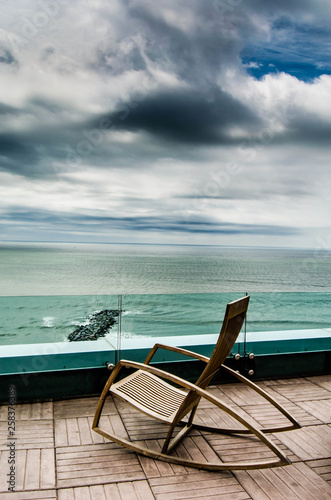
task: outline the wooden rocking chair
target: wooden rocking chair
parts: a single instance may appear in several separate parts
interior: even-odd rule
[[[301,428],[299,424],[288,412],[263,390],[251,381],[223,364],[230,352],[239,334],[245,318],[249,300],[249,295],[227,305],[221,332],[213,352],[210,358],[198,354],[181,348],[158,344],[152,348],[144,363],[133,362],[124,360],[118,362],[108,380],[99,399],[92,427],[99,434],[135,452],[157,459],[172,463],[204,469],[215,470],[232,470],[266,468],[291,464],[289,460],[282,452],[265,434]],[[231,434],[253,434],[263,442],[276,456],[275,458],[253,462],[225,463],[227,462],[214,463],[183,459],[170,453],[175,447],[192,428],[218,433]],[[128,403],[138,410],[152,417],[169,425],[169,430],[164,442],[162,450],[158,452],[104,431],[98,426],[103,406],[106,398],[109,394],[115,395]],[[288,418],[290,425],[257,429],[242,417],[233,409],[205,390],[215,374],[219,369],[223,369],[253,389],[266,399]],[[149,364],[155,353],[160,348],[183,354],[205,362],[206,366],[195,384],[157,368]],[[206,399],[241,423],[245,427],[240,429],[214,428],[193,423],[194,417],[201,398]],[[116,382],[114,381],[123,367],[135,369],[134,373]],[[172,438],[173,432],[176,426],[183,426],[177,435]],[[172,384],[183,387],[186,392],[176,387]],[[188,415],[187,421],[182,420]],[[164,379],[168,380],[171,384],[167,383]]]

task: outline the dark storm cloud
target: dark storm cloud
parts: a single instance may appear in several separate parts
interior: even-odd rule
[[[152,10],[141,3],[135,4],[129,8],[129,15],[141,24],[150,42],[146,47],[146,51],[151,60],[160,61],[165,67],[176,68],[176,73],[183,81],[187,81],[192,85],[207,85],[214,81],[222,63],[236,56],[237,42],[231,35],[220,27],[217,16],[218,12],[213,3],[204,2],[203,6],[200,2],[184,2],[179,6],[178,15],[184,26],[186,22],[185,16],[195,13],[195,18],[190,29],[184,30],[168,21],[156,9]]]
[[[100,234],[105,234],[117,229],[124,229],[132,231],[151,232],[157,231],[167,233],[172,232],[177,233],[221,235],[291,235],[300,233],[299,229],[292,227],[285,226],[252,224],[244,224],[224,222],[211,222],[207,220],[193,220],[186,221],[166,216],[141,217],[136,216],[122,217],[97,216],[54,212],[46,210],[31,210],[27,211],[23,208],[17,207],[5,212],[2,217],[4,221],[9,221],[15,218],[16,222],[36,226],[41,223],[48,224],[49,229],[60,226],[65,231],[93,231]]]
[[[18,134],[0,134],[0,156],[2,160],[0,164],[0,169],[9,170],[19,173],[24,173],[26,165],[30,164],[33,165],[37,161],[39,156],[34,145],[32,145],[23,137]]]
[[[13,55],[9,50],[3,49],[0,46],[0,64],[6,64],[10,65],[13,64],[17,64],[17,61]]]
[[[185,91],[181,90],[166,91],[148,96],[139,104],[132,102],[122,103],[115,112],[102,118],[111,120],[113,126],[118,130],[145,131],[152,135],[178,142],[201,144],[225,144],[234,142],[227,133],[230,126],[241,126],[253,131],[262,123],[249,109],[228,94],[217,89],[207,95],[190,90]]]
[[[286,141],[298,143],[304,145],[314,145],[318,147],[321,146],[329,147],[331,139],[331,123],[316,116],[306,116],[304,117],[297,117],[291,120],[289,124],[285,139]]]
[[[207,180],[206,189],[201,188],[201,192],[197,192],[185,195],[178,196],[178,199],[207,200],[232,200],[236,201],[251,200],[258,200],[270,198],[280,193],[284,196],[299,198],[301,198],[309,195],[309,184],[301,179],[298,179],[296,185],[288,185],[287,179],[277,180],[274,179],[272,185],[266,188],[266,184],[252,185],[247,189],[247,183],[240,187],[232,187],[230,184],[224,188],[217,186],[216,179],[213,184],[213,179],[211,178]],[[213,190],[212,194],[208,192]]]
[[[54,175],[54,169],[50,162],[59,154],[52,144],[46,142],[41,138],[36,135],[30,133],[26,135],[22,133],[5,133],[0,135],[0,171],[5,171],[20,175],[29,178],[35,179]],[[49,141],[52,141],[50,136]]]
[[[20,113],[20,110],[12,106],[6,104],[2,102],[0,102],[0,115],[16,115]]]
[[[62,114],[66,108],[65,104],[64,102],[60,103],[55,102],[48,98],[47,99],[38,95],[31,97],[27,103],[26,108],[27,112],[37,115],[44,110],[53,115]]]

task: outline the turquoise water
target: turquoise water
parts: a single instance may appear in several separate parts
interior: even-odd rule
[[[257,249],[210,247],[174,247],[107,245],[36,244],[22,245],[2,244],[0,248],[1,293],[0,302],[0,344],[11,344],[65,341],[70,333],[80,324],[88,323],[90,315],[103,309],[117,309],[119,293],[122,297],[121,336],[128,337],[187,335],[218,333],[226,303],[247,293],[251,295],[246,331],[259,331],[331,328],[331,260],[328,252],[318,253],[306,250]],[[116,337],[118,328],[116,324],[107,336]]]
[[[202,293],[204,294],[126,295],[122,296],[121,337],[125,338],[140,337],[158,337],[184,335],[215,334],[219,332],[227,302],[238,298],[244,294],[232,293],[214,294]],[[1,322],[0,329],[0,345],[13,344],[66,341],[70,333],[79,325],[88,323],[89,315],[104,309],[116,309],[118,305],[118,296],[42,296],[40,297],[0,297]],[[247,332],[262,331],[295,330],[323,328],[331,328],[331,293],[321,292],[278,292],[274,293],[252,293],[247,320]],[[118,323],[108,332],[107,337],[114,338],[118,336]]]

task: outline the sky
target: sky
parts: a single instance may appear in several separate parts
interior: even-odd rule
[[[0,241],[101,242],[304,247],[327,250],[331,248],[330,152],[331,144],[331,2],[327,0],[120,0],[38,0],[0,0]]]

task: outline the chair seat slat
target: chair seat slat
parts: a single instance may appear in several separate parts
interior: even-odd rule
[[[185,392],[178,389],[148,373],[137,371],[131,376],[118,382],[111,387],[110,392],[117,395],[128,402],[132,405],[141,410],[145,409],[146,413],[152,412],[158,415],[161,420],[168,420],[179,408],[187,394]]]

